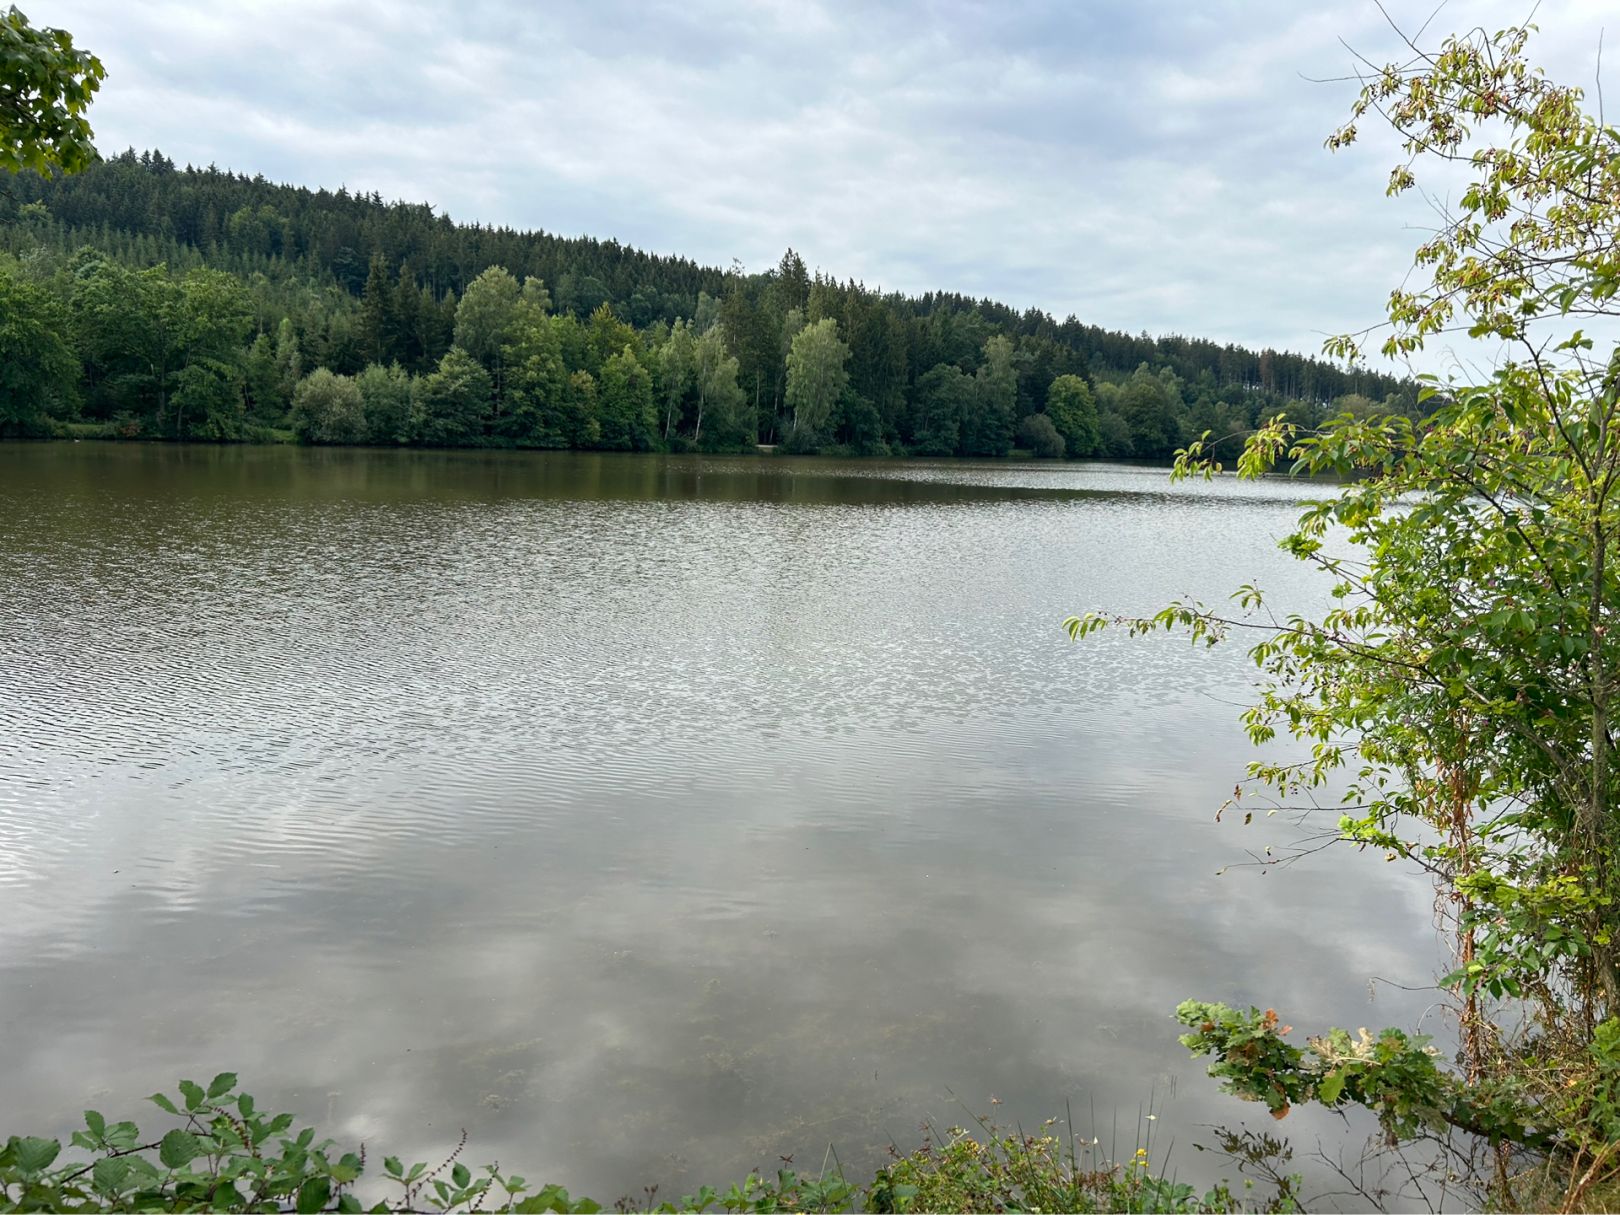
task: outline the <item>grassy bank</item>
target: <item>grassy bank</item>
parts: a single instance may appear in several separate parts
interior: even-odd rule
[[[363,1144],[347,1151],[285,1113],[265,1113],[228,1072],[206,1086],[182,1080],[175,1095],[153,1094],[164,1125],[146,1128],[89,1111],[66,1147],[57,1139],[12,1135],[0,1151],[0,1211],[338,1211],[597,1212],[604,1203],[573,1195],[558,1184],[539,1185],[495,1164],[469,1165],[466,1137],[440,1161],[408,1163]],[[1032,1133],[998,1127],[977,1117],[972,1127],[949,1127],[907,1152],[891,1148],[892,1160],[865,1181],[847,1180],[831,1147],[814,1173],[785,1168],[755,1172],[721,1189],[709,1186],[676,1198],[660,1198],[655,1187],[608,1201],[619,1210],[763,1212],[936,1211],[1231,1212],[1298,1210],[1297,1179],[1277,1171],[1287,1152],[1272,1140],[1227,1137],[1228,1156],[1265,1184],[1218,1185],[1201,1193],[1155,1166],[1151,1138],[1122,1164],[1102,1157],[1097,1140],[1082,1140],[1054,1119]]]

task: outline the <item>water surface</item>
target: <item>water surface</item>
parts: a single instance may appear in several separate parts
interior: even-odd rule
[[[1058,626],[1074,610],[1147,611],[1183,593],[1215,600],[1253,580],[1285,608],[1320,602],[1313,577],[1274,549],[1304,491],[1286,483],[1169,486],[1161,469],[1119,467],[14,443],[0,446],[0,1008],[7,1133],[67,1128],[86,1104],[123,1115],[143,1093],[229,1068],[265,1103],[296,1110],[335,1136],[426,1155],[469,1130],[472,1153],[610,1200],[657,1182],[666,1194],[791,1156],[818,1164],[829,1142],[853,1171],[973,1109],[1032,1124],[1071,1105],[1082,1127],[1134,1147],[1138,1108],[1152,1099],[1179,1169],[1202,1176],[1199,1126],[1255,1112],[1221,1096],[1176,1043],[1171,1009],[1185,996],[1275,1004],[1295,1025],[1414,1023],[1433,998],[1372,982],[1424,986],[1440,965],[1426,887],[1373,860],[1336,852],[1263,873],[1244,861],[1305,838],[1287,818],[1213,821],[1250,754],[1237,719],[1252,674],[1238,650],[1108,634],[1072,646]]]

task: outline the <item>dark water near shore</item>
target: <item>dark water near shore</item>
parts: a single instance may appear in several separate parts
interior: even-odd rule
[[[1134,1148],[1138,1109],[1151,1098],[1181,1171],[1202,1177],[1201,1123],[1270,1120],[1220,1095],[1176,1043],[1171,1010],[1185,996],[1274,1004],[1296,1025],[1414,1023],[1434,1001],[1372,980],[1422,987],[1440,964],[1427,887],[1375,859],[1336,851],[1262,874],[1242,863],[1330,823],[1212,821],[1250,754],[1237,720],[1250,672],[1239,650],[1109,634],[1071,646],[1058,625],[1074,609],[1148,610],[1181,593],[1215,600],[1254,580],[1283,608],[1315,605],[1321,587],[1274,547],[1304,490],[1284,483],[1170,486],[1159,469],[1079,466],[0,444],[0,1085],[9,1134],[65,1128],[86,1104],[127,1117],[143,1093],[229,1068],[262,1100],[402,1155],[436,1151],[467,1127],[470,1153],[611,1201],[656,1181],[666,1195],[792,1155],[818,1165],[829,1142],[853,1172],[971,1107],[1031,1125],[1072,1105],[1081,1129]],[[1282,1126],[1309,1142],[1338,1123],[1295,1118]]]

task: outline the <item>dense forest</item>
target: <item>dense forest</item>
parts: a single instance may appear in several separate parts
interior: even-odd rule
[[[791,249],[766,272],[724,271],[599,240],[456,223],[427,205],[282,185],[215,169],[178,168],[162,154],[126,152],[69,177],[16,176],[0,199],[0,435],[85,434],[226,441],[294,437],[307,442],[724,451],[774,443],[791,452],[999,456],[1017,447],[1044,456],[1165,456],[1198,432],[1239,433],[1278,409],[1309,422],[1334,413],[1414,410],[1410,383],[1294,354],[1178,337],[1133,336],[954,294],[903,296],[812,273]]]

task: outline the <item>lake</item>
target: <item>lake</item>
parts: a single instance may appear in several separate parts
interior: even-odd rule
[[[69,1130],[85,1106],[142,1119],[140,1096],[228,1068],[266,1105],[293,1110],[338,1139],[426,1157],[469,1131],[468,1154],[609,1201],[656,1183],[665,1197],[791,1156],[814,1169],[831,1143],[852,1176],[972,1110],[1026,1125],[1066,1113],[1128,1157],[1150,1102],[1172,1172],[1207,1177],[1204,1124],[1240,1121],[1293,1133],[1303,1150],[1339,1123],[1296,1114],[1282,1125],[1220,1093],[1177,1043],[1172,1008],[1187,996],[1275,1006],[1295,1026],[1441,1024],[1426,987],[1445,964],[1427,885],[1377,858],[1334,849],[1285,867],[1255,868],[1250,855],[1296,847],[1334,819],[1213,817],[1251,756],[1238,719],[1253,674],[1240,649],[1107,633],[1073,645],[1059,624],[1073,610],[1147,611],[1180,594],[1215,600],[1257,581],[1281,608],[1321,606],[1320,579],[1275,550],[1307,488],[1283,482],[1170,485],[1163,469],[1110,465],[935,462],[0,443],[0,1082],[10,1133]]]

